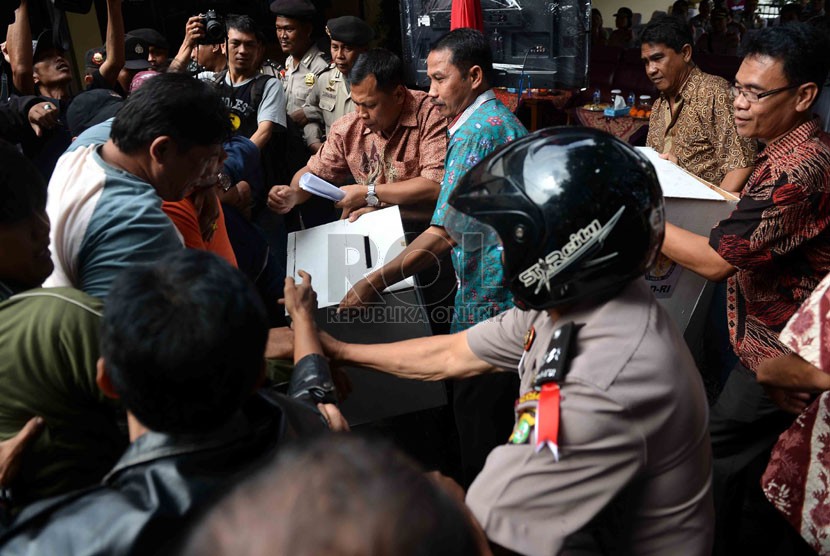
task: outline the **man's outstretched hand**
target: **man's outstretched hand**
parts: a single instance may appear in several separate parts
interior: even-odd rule
[[[0,487],[6,488],[10,486],[19,471],[20,465],[25,451],[28,447],[39,435],[43,431],[44,422],[41,417],[32,417],[14,437],[0,443]]]

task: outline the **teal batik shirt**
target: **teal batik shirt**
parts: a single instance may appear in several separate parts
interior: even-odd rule
[[[526,135],[527,131],[518,119],[489,90],[479,96],[476,100],[449,129],[448,151],[445,161],[445,170],[438,201],[430,224],[443,227],[448,207],[448,199],[456,185],[466,172],[498,147]],[[452,333],[464,330],[512,307],[512,295],[507,286],[501,261],[501,247],[491,246],[475,252],[465,252],[459,245],[452,250],[452,260],[459,284],[455,299],[455,307],[451,329]]]

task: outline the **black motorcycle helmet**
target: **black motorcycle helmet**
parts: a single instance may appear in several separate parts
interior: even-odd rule
[[[642,276],[654,263],[664,236],[664,207],[662,191],[651,163],[626,143],[604,132],[581,127],[560,127],[541,130],[499,148],[466,173],[450,196],[445,228],[466,251],[501,244],[505,276],[518,307],[524,309],[544,309],[611,294],[636,277]]]

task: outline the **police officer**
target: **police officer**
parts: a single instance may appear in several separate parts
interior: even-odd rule
[[[490,154],[465,174],[449,197],[445,228],[456,242],[472,249],[500,246],[506,275],[516,307],[460,333],[382,344],[347,344],[326,336],[323,341],[326,354],[338,361],[423,380],[462,378],[498,371],[518,373],[521,383],[513,435],[490,453],[484,467],[467,492],[466,502],[492,542],[514,553],[533,555],[575,553],[709,555],[712,541],[711,455],[707,424],[707,402],[700,375],[680,333],[654,297],[642,276],[654,263],[664,235],[664,205],[659,183],[651,164],[624,142],[598,130],[567,127],[547,129],[515,140]]]
[[[271,11],[276,14],[276,36],[282,50],[286,55],[285,69],[282,79],[287,101],[286,112],[295,121],[305,118],[302,108],[311,89],[320,76],[328,67],[328,61],[323,52],[314,45],[312,37],[313,27],[312,18],[317,14],[313,4],[307,0],[276,0],[270,4]]]
[[[373,29],[362,19],[352,16],[344,16],[327,21],[326,31],[331,40],[331,52],[332,62],[327,71],[320,75],[311,90],[303,107],[305,121],[298,119],[298,124],[304,125],[304,135],[311,150],[317,153],[324,139],[323,126],[327,136],[332,123],[344,115],[355,110],[351,98],[350,87],[347,81],[348,74],[360,54],[366,51],[370,42],[375,36]]]

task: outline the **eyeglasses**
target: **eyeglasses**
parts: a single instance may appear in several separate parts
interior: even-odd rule
[[[794,89],[800,86],[800,84],[792,85],[775,89],[760,93],[756,93],[745,89],[733,83],[730,88],[730,93],[733,101],[740,93],[748,103],[757,103],[760,99],[771,96],[784,91]]]

